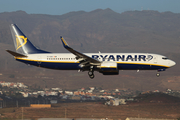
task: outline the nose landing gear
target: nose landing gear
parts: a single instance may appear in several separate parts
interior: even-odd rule
[[[158,69],[157,72],[156,76],[159,77],[160,75],[160,73],[159,72],[167,70],[165,69]]]
[[[160,75],[160,73],[157,73],[156,76],[159,77]]]

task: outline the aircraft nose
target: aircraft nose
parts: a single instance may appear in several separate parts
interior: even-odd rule
[[[175,62],[171,60],[170,61],[169,63],[170,67],[176,65],[176,62]]]

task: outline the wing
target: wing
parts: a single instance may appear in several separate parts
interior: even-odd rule
[[[99,65],[101,62],[86,55],[75,50],[70,47],[69,46],[65,40],[64,40],[62,36],[60,36],[62,42],[64,47],[65,48],[70,52],[74,54],[76,57],[76,59],[84,61],[82,62],[87,64],[88,63],[92,65]]]

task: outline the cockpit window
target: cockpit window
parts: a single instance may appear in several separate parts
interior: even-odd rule
[[[162,59],[167,60],[169,58],[165,57],[162,57]]]

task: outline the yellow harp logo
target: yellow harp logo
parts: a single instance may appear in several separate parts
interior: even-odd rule
[[[27,38],[23,36],[20,36],[16,35],[16,43],[17,49],[15,50],[17,50],[23,46],[27,43]]]

